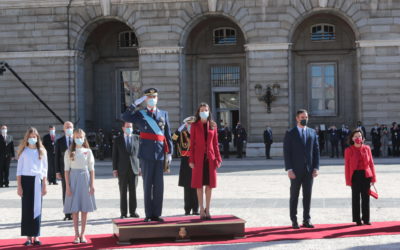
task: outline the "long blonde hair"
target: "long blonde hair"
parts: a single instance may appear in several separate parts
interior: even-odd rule
[[[81,129],[76,129],[73,134],[73,138],[72,143],[69,150],[69,155],[71,160],[74,160],[76,148],[76,146],[75,139],[74,141],[76,135],[82,135],[84,139],[84,142],[82,146],[84,148],[90,148],[89,144],[87,140],[85,132]]]
[[[42,157],[46,152],[46,151],[41,141],[41,138],[36,128],[32,127],[30,127],[26,132],[24,137],[21,141],[18,148],[17,157],[19,158],[25,148],[29,146],[28,140],[31,134],[34,134],[37,138],[36,147],[38,151],[39,159],[42,159]]]

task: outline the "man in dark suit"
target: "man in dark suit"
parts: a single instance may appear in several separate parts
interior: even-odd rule
[[[124,134],[116,138],[114,143],[112,152],[113,168],[113,176],[118,178],[120,194],[120,205],[121,219],[126,218],[127,216],[127,208],[128,204],[127,199],[127,193],[129,189],[129,209],[130,217],[138,218],[139,216],[136,212],[137,205],[136,190],[138,183],[138,177],[140,172],[138,155],[139,147],[139,136],[133,133],[133,127],[132,123],[124,122],[122,129]]]
[[[291,181],[290,194],[290,216],[293,229],[300,229],[299,225],[297,221],[297,209],[299,193],[301,187],[303,192],[303,226],[307,228],[314,228],[313,224],[311,223],[310,210],[313,179],[318,176],[319,164],[319,147],[317,135],[313,129],[307,127],[308,119],[308,112],[303,109],[297,111],[296,119],[297,126],[287,131],[284,140],[284,156],[285,168]]]
[[[265,147],[266,159],[271,159],[270,154],[271,145],[273,142],[272,131],[270,127],[267,127],[263,134]]]
[[[68,121],[64,123],[64,131],[65,135],[60,138],[56,140],[55,149],[55,159],[56,175],[57,179],[61,179],[62,181],[62,193],[63,205],[65,200],[66,186],[64,171],[64,157],[65,153],[68,149],[72,143],[73,132],[74,126],[72,122]],[[72,218],[71,214],[65,214],[64,220],[72,220]]]
[[[1,127],[0,144],[0,188],[4,186],[9,188],[9,171],[11,159],[15,157],[13,138],[11,135],[8,135],[7,130],[8,130],[6,125],[2,125]]]
[[[335,155],[338,159],[339,157],[339,151],[338,147],[340,139],[340,135],[338,130],[337,130],[336,126],[330,126],[332,127],[328,130],[329,138],[331,145],[331,157],[332,159]]]
[[[222,143],[223,147],[223,150],[224,158],[229,158],[229,145],[232,139],[232,134],[226,123],[225,122],[224,127],[220,132],[219,137],[219,142]]]
[[[48,172],[47,179],[49,183],[49,185],[54,184],[54,185],[58,185],[56,178],[55,157],[55,148],[56,136],[55,131],[56,133],[55,126],[50,124],[49,129],[49,134],[46,134],[43,138],[43,145],[45,148],[47,152],[48,166]]]
[[[381,130],[379,126],[380,125],[376,123],[373,128],[372,128],[370,133],[372,141],[373,147],[372,153],[374,157],[378,157],[380,156],[381,138]]]
[[[168,171],[168,167],[172,161],[173,145],[171,136],[168,112],[158,109],[157,105],[158,99],[158,90],[155,88],[150,88],[144,91],[144,96],[138,99],[128,107],[122,117],[124,121],[133,123],[140,131],[140,144],[138,156],[140,160],[140,166],[142,171],[145,209],[145,222],[155,221],[160,222],[164,221],[161,217],[162,212],[164,188],[164,183],[163,172]],[[146,109],[137,109],[138,105],[145,101]]]
[[[247,139],[247,135],[246,131],[242,126],[240,122],[238,122],[235,131],[235,137],[237,149],[237,158],[242,158],[243,156],[243,151],[244,143],[245,143]]]
[[[349,146],[348,143],[348,138],[351,133],[351,132],[346,125],[343,124],[341,129],[339,133],[340,134],[340,138],[342,151],[342,155],[344,158],[345,149]]]

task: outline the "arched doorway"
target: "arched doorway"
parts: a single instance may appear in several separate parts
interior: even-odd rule
[[[346,21],[336,15],[325,13],[312,15],[303,21],[296,29],[292,37],[292,70],[293,74],[292,79],[292,93],[291,97],[293,101],[292,110],[293,114],[298,108],[307,108],[312,117],[310,126],[321,126],[322,129],[327,129],[332,125],[341,126],[343,123],[353,128],[358,118],[358,102],[359,98],[358,88],[357,65],[357,57],[355,39],[355,33]]]
[[[214,115],[219,127],[226,123],[230,128],[234,127],[238,121],[247,126],[247,104],[246,67],[245,53],[244,49],[245,39],[240,27],[231,20],[225,17],[219,16],[205,17],[196,25],[191,30],[189,34],[184,47],[185,61],[181,93],[183,105],[182,115],[192,115],[201,101],[211,104]]]
[[[99,129],[109,132],[114,128],[120,128],[120,114],[125,111],[126,106],[130,104],[132,100],[138,98],[138,94],[141,89],[139,74],[138,49],[138,41],[134,33],[131,28],[122,22],[114,20],[110,20],[97,25],[97,27],[91,31],[85,43],[83,56],[80,58],[78,74],[78,89],[77,89],[79,124],[87,130],[92,131]]]

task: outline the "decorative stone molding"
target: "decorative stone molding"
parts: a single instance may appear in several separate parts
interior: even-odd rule
[[[208,6],[209,12],[216,12],[217,2],[217,0],[208,0]]]
[[[109,16],[111,13],[111,0],[101,0],[100,2],[102,10],[104,16]]]
[[[379,47],[396,46],[400,46],[400,39],[398,40],[362,40],[356,41],[357,46],[361,48],[366,47]]]
[[[142,47],[138,49],[140,55],[153,54],[180,54],[182,51],[183,47]]]
[[[279,50],[286,50],[290,49],[291,45],[291,43],[267,43],[263,44],[245,44],[245,50],[248,51],[262,51]]]
[[[71,57],[75,56],[78,51],[74,50],[58,50],[56,51],[34,51],[14,52],[0,52],[0,58],[5,59],[28,58],[35,58],[56,57]]]

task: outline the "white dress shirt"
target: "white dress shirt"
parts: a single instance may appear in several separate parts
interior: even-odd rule
[[[47,177],[48,164],[47,159],[47,154],[45,150],[43,148],[43,154],[40,160],[39,158],[39,154],[37,149],[32,149],[28,147],[26,147],[19,157],[17,167],[17,171],[16,175],[19,176],[36,176],[40,177],[41,181],[44,177]]]

